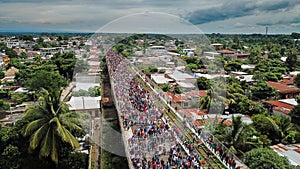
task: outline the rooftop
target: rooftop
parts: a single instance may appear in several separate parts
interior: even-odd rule
[[[300,165],[300,144],[294,144],[288,145],[279,144],[271,146],[270,146],[273,150],[274,151],[280,155],[285,157],[290,161],[292,165]]]
[[[5,72],[5,76],[14,76],[15,74],[15,73],[19,72],[19,69],[15,68],[16,67],[12,67]]]
[[[171,92],[167,92],[168,96],[173,99],[174,102],[179,103],[192,97],[194,97],[194,98],[206,96],[207,94],[205,90],[194,90],[181,94],[175,94],[175,95]]]
[[[234,76],[241,81],[252,82],[256,80],[253,80],[253,75],[244,75],[240,76]]]
[[[203,119],[197,119],[194,121],[194,125],[198,127],[204,126]],[[222,118],[218,117],[218,122],[221,123],[223,121],[224,124],[228,126],[232,125],[232,122],[228,120],[224,120],[224,122]],[[215,119],[215,117],[213,118],[209,118],[205,119],[205,123],[213,123]]]
[[[295,106],[299,104],[297,103],[296,99],[292,98],[293,99],[284,99],[278,100],[281,102]]]
[[[160,84],[164,84],[170,82],[168,81],[172,81],[173,80],[165,77],[164,78],[164,74],[151,74],[151,78],[155,83]]]
[[[293,109],[294,106],[280,101],[274,100],[269,100],[267,101],[263,101],[267,103],[268,103],[277,107],[280,107],[288,109]]]
[[[218,50],[219,53],[224,54],[234,54],[236,52],[229,50]]]
[[[70,101],[66,103],[70,105],[70,110],[84,110],[95,109],[99,109],[100,107],[100,103],[101,97],[71,97]]]
[[[300,89],[296,87],[291,87],[287,85],[279,83],[280,82],[276,82],[268,81],[267,84],[272,87],[273,87],[277,90],[282,94],[293,93],[300,93]]]
[[[195,88],[196,87],[193,83],[183,82],[177,82],[178,85],[183,88]]]
[[[185,81],[183,80],[194,78],[193,76],[186,73],[183,73],[179,71],[176,70],[172,73],[167,75],[169,76],[169,77],[177,81]]]
[[[242,67],[240,68],[245,69],[254,69],[256,65],[249,65],[251,64],[248,65],[244,64],[240,66]]]

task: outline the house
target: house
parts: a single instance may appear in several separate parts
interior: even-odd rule
[[[184,81],[195,80],[197,79],[192,76],[192,75],[185,73],[181,72],[181,71],[176,70],[171,73],[167,74],[166,74],[168,78],[170,78],[177,82]]]
[[[54,54],[59,52],[63,52],[63,48],[61,47],[52,47],[50,48],[40,48],[40,55],[44,57],[48,55],[54,55]]]
[[[239,76],[234,76],[241,81],[246,81],[244,82],[251,83],[256,81],[253,79],[253,77],[254,75],[243,75]]]
[[[274,145],[269,147],[279,155],[284,157],[288,159],[291,164],[295,166],[300,166],[300,145],[299,143],[297,144],[284,145],[280,143],[281,144]]]
[[[231,76],[236,76],[234,77],[239,76],[244,76],[249,74],[245,72],[233,71],[235,72],[231,72]]]
[[[222,123],[228,126],[230,126],[232,125],[233,117],[237,117],[240,116],[241,118],[242,123],[248,124],[248,125],[253,123],[250,117],[250,116],[240,114],[228,115],[223,115],[209,114],[205,114],[207,115],[200,116],[194,121],[194,125],[199,128],[204,128],[206,123],[214,123],[217,117],[217,122],[219,123],[224,122]]]
[[[9,47],[10,49],[16,47],[20,46],[19,45],[19,42],[17,41],[9,41],[9,43],[8,41],[6,45],[8,49]]]
[[[293,106],[297,105],[297,103],[295,99],[283,99],[279,100],[272,100],[264,101],[264,103],[269,110],[271,110],[271,111],[274,115],[290,117],[289,115],[290,111],[295,107]]]
[[[209,123],[213,123],[215,120],[215,118],[207,118],[209,119],[205,119],[205,123],[203,119],[196,119],[193,123],[194,126],[198,128],[204,128],[205,126],[205,124]],[[227,126],[231,126],[232,124],[233,123],[227,120],[222,121],[224,120],[222,118],[218,118],[218,123],[221,123],[223,121],[223,125],[224,124]]]
[[[199,107],[198,99],[199,101],[200,97],[203,97],[207,95],[206,90],[193,90],[180,94],[175,94],[171,92],[167,92],[168,97],[172,100],[172,102],[179,104],[179,106],[183,109],[198,107]]]
[[[221,54],[221,56],[231,60],[236,60],[236,57],[235,52],[230,50],[225,49],[223,50],[218,50],[217,52]]]
[[[196,73],[193,75],[197,78],[202,77],[204,77],[208,79],[212,79],[218,77],[224,77],[225,78],[230,77],[230,75],[218,74],[208,74],[200,73]]]
[[[300,75],[300,71],[292,71],[294,72],[290,72],[289,75],[291,78],[295,78],[299,73]]]
[[[95,97],[83,96],[81,97],[71,97],[70,101],[69,101],[66,103],[70,106],[70,110],[76,112],[85,112],[89,113],[92,117],[99,117],[100,103],[101,99],[100,95],[99,97]]]
[[[220,54],[221,53],[210,51],[206,52],[203,53],[203,54],[206,58],[210,60],[214,60],[215,58],[215,56],[219,56]]]
[[[248,65],[245,64],[241,65],[242,70],[243,69],[246,69],[252,71],[255,69],[256,65],[252,65],[250,64]]]
[[[275,88],[279,93],[279,99],[281,99],[294,98],[294,97],[299,95],[300,93],[300,89],[296,87],[286,85],[279,82],[275,82],[269,81],[266,83],[270,86]]]
[[[249,53],[239,53],[237,54],[236,55],[236,59],[243,60],[247,60],[250,55]]]
[[[166,55],[168,51],[167,50],[165,46],[151,46],[147,48],[146,51],[146,55],[149,56],[155,56]]]
[[[15,68],[16,67],[12,67],[5,72],[5,77],[14,77],[17,72],[19,72],[19,69]]]
[[[181,51],[185,53],[193,52],[194,54],[195,48],[186,48]]]
[[[16,51],[16,52],[19,56],[22,52],[26,52],[26,49],[17,47],[12,50]]]
[[[9,63],[10,58],[8,57],[9,56],[2,53],[0,53],[0,67],[3,67],[8,65]]]
[[[151,74],[151,80],[152,80],[157,84],[165,84],[170,82],[174,80],[167,78],[166,78],[164,74]]]
[[[191,89],[196,89],[196,88],[195,84],[194,84],[190,82],[177,82],[177,85],[181,87],[183,90],[188,89],[186,90]]]
[[[210,45],[215,49],[218,50],[223,48],[223,44],[219,43],[214,43]]]

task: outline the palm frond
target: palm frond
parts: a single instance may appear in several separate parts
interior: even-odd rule
[[[53,138],[52,138],[53,136],[51,132],[51,128],[49,127],[41,143],[41,148],[39,153],[40,157],[48,157],[50,154],[52,150],[51,147],[52,149],[52,142]]]
[[[265,117],[267,120],[272,126],[275,130],[275,132],[280,133],[281,131],[279,127],[273,119],[269,117]]]
[[[238,141],[241,136],[243,131],[244,131],[244,126],[241,126],[236,133],[233,139],[233,141],[234,143]]]
[[[34,133],[31,137],[30,142],[30,147],[31,149],[35,149],[39,145],[41,141],[45,136],[47,129],[49,130],[49,127],[47,123],[42,126],[36,131]]]
[[[65,135],[66,133],[66,137],[67,139],[65,141],[70,144],[73,148],[77,148],[81,146],[80,145],[78,141],[71,133],[71,132],[64,127],[63,128]]]
[[[61,124],[58,118],[57,117],[55,118],[54,119],[57,125],[57,130],[60,137],[61,135],[62,140],[68,143],[70,143],[70,144],[73,148],[78,147],[80,146],[76,138],[63,126]]]
[[[57,144],[56,140],[57,141],[55,138],[55,135],[52,131],[52,136],[53,134],[52,139],[52,145],[51,158],[57,165],[58,162],[58,155]]]
[[[24,132],[23,133],[24,136],[26,136],[30,135],[37,130],[47,122],[45,119],[38,119],[33,121],[30,122],[30,124],[29,122],[25,128]]]
[[[66,104],[60,102],[59,97],[56,97],[56,95],[50,95],[48,91],[42,88],[38,101],[38,105],[30,108],[26,113],[24,117],[28,122],[25,126],[23,132],[23,136],[31,136],[30,138],[29,151],[40,148],[39,157],[50,157],[57,165],[58,161],[59,149],[60,142],[64,142],[70,144],[73,148],[81,146],[80,145],[77,140],[70,131],[75,130],[83,130],[80,126],[80,121],[76,115],[72,112],[71,112]]]

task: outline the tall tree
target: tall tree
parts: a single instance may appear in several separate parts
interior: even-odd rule
[[[289,69],[289,70],[293,71],[297,63],[297,52],[293,50],[292,50],[288,52],[288,55],[286,61],[287,66]]]
[[[279,169],[286,169],[295,168],[289,163],[288,159],[285,158],[278,155],[277,153],[270,149],[266,148],[257,148],[245,153],[244,157],[244,161],[247,166],[251,169],[264,169],[268,168]]]
[[[66,144],[71,146],[73,149],[80,146],[74,135],[72,133],[82,130],[76,117],[74,113],[69,110],[67,105],[59,101],[59,97],[52,96],[46,90],[42,90],[42,94],[38,100],[38,104],[34,107],[27,110],[24,119],[29,121],[28,122],[25,127],[23,133],[25,137],[30,136],[29,150],[39,150],[39,157],[50,157],[58,165],[59,155],[61,152],[62,154],[61,150]]]
[[[211,84],[210,89],[207,90],[207,96],[201,97],[200,100],[200,109],[205,109],[214,114],[223,113],[224,108],[225,110],[226,101],[227,103],[226,96],[226,91],[225,82],[221,79],[213,79],[213,81],[211,81]]]
[[[56,93],[61,90],[61,87],[65,87],[67,84],[67,80],[56,71],[51,71],[41,70],[39,71],[34,73],[32,77],[24,82],[24,86],[29,89],[31,90],[38,91],[42,89],[42,88],[46,89],[49,93],[53,94]]]
[[[8,104],[10,103],[3,101],[5,100],[0,99],[0,112],[3,110],[9,110],[10,105]]]
[[[259,146],[259,144],[258,140],[253,140],[252,137],[257,134],[256,130],[252,127],[242,122],[241,116],[237,116],[237,117],[232,116],[232,125],[228,127],[225,127],[223,133],[217,137],[224,143],[224,144],[232,150],[238,155],[242,155],[245,152],[250,150],[251,149]]]
[[[252,96],[252,99],[257,100],[264,99],[277,96],[278,93],[277,92],[273,87],[269,86],[268,85],[265,81],[261,81],[257,82],[256,86],[253,86],[250,88]]]
[[[197,79],[197,85],[199,90],[205,90],[209,89],[210,85],[210,80],[204,77],[200,77],[198,78]]]
[[[296,87],[300,87],[300,76],[299,73],[296,77],[295,79],[294,77],[294,83],[298,86]]]
[[[294,106],[294,107],[290,113],[289,116],[290,114],[291,118],[292,122],[298,125],[300,125],[300,98],[298,97],[296,97],[296,102],[297,100],[298,105]],[[299,77],[300,77],[300,75],[296,76]]]
[[[51,59],[53,63],[57,66],[59,73],[65,77],[66,79],[71,80],[72,80],[73,76],[73,73],[76,62],[75,53],[73,52],[66,52],[64,53],[56,53]]]

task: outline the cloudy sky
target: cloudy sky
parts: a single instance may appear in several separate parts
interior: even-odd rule
[[[300,32],[300,0],[106,0],[7,0],[0,0],[0,32],[7,31],[77,31],[94,32],[104,27],[108,29],[113,27],[107,25],[118,22],[123,24],[114,25],[114,27],[126,27],[125,24],[132,26],[139,23],[145,25],[145,18],[140,19],[128,17],[129,16],[136,16],[135,14],[145,13],[150,14],[154,12],[172,16],[173,17],[178,17],[185,22],[197,26],[199,30],[205,33],[265,33],[265,27],[269,27],[269,33],[275,34],[278,33],[285,33]],[[151,21],[153,25],[163,27],[167,30],[176,28],[175,24],[168,23],[168,17],[155,16]],[[131,22],[124,21],[124,18],[131,19]]]

